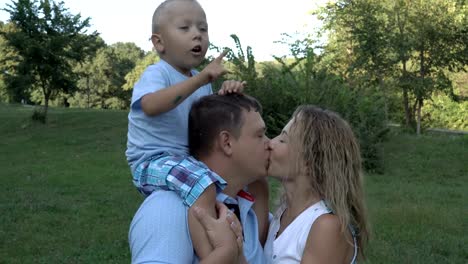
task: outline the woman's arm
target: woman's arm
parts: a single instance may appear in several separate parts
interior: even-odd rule
[[[353,244],[348,242],[353,240],[352,239],[350,232],[342,232],[340,223],[338,217],[335,215],[329,214],[325,214],[316,219],[309,232],[301,263],[304,264],[320,264],[324,263],[335,264],[350,263],[353,253]]]

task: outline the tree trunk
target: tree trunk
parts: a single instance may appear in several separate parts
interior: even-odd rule
[[[45,90],[47,92],[44,95],[44,109],[43,116],[44,114],[43,122],[44,124],[47,123],[48,108],[49,104],[50,96],[51,93]]]
[[[87,91],[87,108],[90,108],[90,94],[89,79],[89,75],[86,75],[86,79]]]
[[[408,90],[406,84],[403,88],[403,100],[405,115],[405,124],[408,129],[411,125],[411,123],[413,116],[409,105]],[[397,19],[397,23],[400,35],[400,39],[406,42],[407,40],[407,35],[405,31],[405,25],[407,20],[401,18],[400,13],[400,9],[395,9],[396,11]],[[407,77],[407,65],[406,52],[403,52],[405,53],[400,56],[403,69],[403,77]],[[407,18],[407,14],[405,13],[403,18]],[[397,4],[397,2],[394,3]]]
[[[379,87],[383,94],[384,100],[384,114],[385,122],[388,122],[388,107],[387,96],[386,91],[384,85],[383,77],[379,74],[377,77],[378,79]]]
[[[403,101],[405,113],[405,124],[407,128],[409,128],[411,123],[411,118],[412,118],[410,109],[409,105],[408,90],[406,86],[404,86],[403,91]],[[406,76],[407,74],[406,61],[402,61],[403,67],[403,76]]]
[[[422,103],[422,99],[418,99],[417,108],[417,135],[419,136],[421,133],[421,113]]]
[[[417,95],[417,135],[421,135],[421,110],[423,102],[423,91],[420,91],[424,89],[425,69],[424,50],[424,43],[420,46],[422,47],[420,51],[420,69],[421,87],[418,88],[419,92]]]
[[[405,113],[405,124],[407,128],[409,128],[411,124],[411,113],[409,105],[408,93],[408,89],[406,88],[407,87],[403,88],[403,101]]]
[[[49,103],[51,92],[50,90],[47,90],[46,83],[43,79],[41,82],[42,84],[42,88],[44,96],[44,123],[48,122],[47,121],[47,116]]]

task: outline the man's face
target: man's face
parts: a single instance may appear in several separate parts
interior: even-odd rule
[[[243,124],[238,139],[234,139],[232,142],[233,156],[233,161],[237,170],[236,174],[246,179],[253,181],[267,176],[267,170],[269,158],[268,144],[269,140],[265,134],[266,126],[260,114],[253,110],[249,111],[243,110]]]

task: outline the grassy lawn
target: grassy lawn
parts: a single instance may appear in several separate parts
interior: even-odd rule
[[[132,185],[130,174],[124,155],[126,139],[127,114],[123,111],[111,111],[64,109],[51,109],[47,126],[29,121],[33,109],[28,107],[0,105],[0,184],[0,263],[129,263],[130,259],[127,240],[128,226],[142,199]],[[468,263],[468,137],[458,136],[427,135],[420,137],[394,133],[385,144],[385,175],[367,175],[366,181],[367,195],[373,234],[368,253],[368,263]]]

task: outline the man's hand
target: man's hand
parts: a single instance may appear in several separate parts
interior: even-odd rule
[[[224,50],[221,54],[205,67],[200,73],[202,76],[206,78],[207,83],[212,82],[228,72],[224,67],[222,63],[223,58],[227,55],[228,51],[229,50]]]
[[[233,93],[242,93],[246,86],[247,86],[247,82],[245,81],[227,80],[228,81],[224,81],[222,85],[220,90],[218,92],[219,95],[223,95]]]

